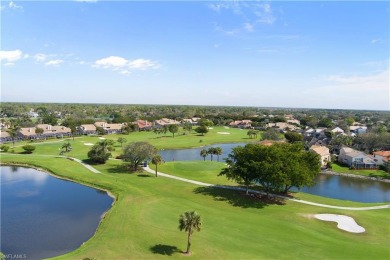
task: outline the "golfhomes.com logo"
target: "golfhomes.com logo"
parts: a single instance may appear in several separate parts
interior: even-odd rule
[[[1,254],[0,257],[1,260],[14,259],[26,259],[27,257],[27,255],[25,254]]]

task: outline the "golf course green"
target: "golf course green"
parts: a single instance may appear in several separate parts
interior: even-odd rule
[[[146,172],[130,172],[122,161],[111,159],[102,165],[91,165],[101,173],[94,173],[73,160],[57,156],[63,140],[37,144],[33,154],[19,154],[23,150],[17,146],[12,153],[1,153],[1,164],[11,164],[26,165],[42,169],[62,178],[107,191],[115,197],[115,202],[103,219],[94,236],[73,252],[58,257],[54,259],[135,259],[156,258],[170,256],[179,258],[186,257],[197,259],[360,259],[389,259],[390,217],[390,209],[360,211],[326,208],[287,201],[277,204],[268,203],[246,196],[242,192],[201,186],[163,177],[158,177]],[[128,142],[146,140],[160,149],[194,147],[201,145],[225,142],[241,142],[250,141],[245,132],[237,129],[217,129],[204,136],[191,135],[159,136],[150,132],[133,133],[127,136]],[[197,162],[173,162],[159,165],[158,170],[165,173],[213,184],[234,185],[238,184],[217,176],[224,163],[199,161]],[[202,230],[193,234],[191,256],[183,255],[187,242],[187,235],[178,229],[179,215],[186,211],[196,210],[203,218]],[[335,222],[324,222],[314,218],[313,215],[323,213],[341,214],[353,217],[357,223],[366,229],[366,233],[356,234],[340,230]],[[70,141],[73,149],[67,156],[84,160],[90,147],[84,143],[96,143],[99,137],[80,137]],[[378,203],[372,204],[335,200],[297,192],[296,197],[314,202],[353,207],[364,207],[384,204]],[[115,140],[123,135],[110,135],[103,138]],[[218,131],[231,131],[231,135],[219,135]],[[120,154],[121,146],[117,143],[115,154]]]

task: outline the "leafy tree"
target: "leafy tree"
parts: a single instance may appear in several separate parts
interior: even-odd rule
[[[169,133],[170,131],[173,135],[173,139],[175,134],[176,133],[178,132],[178,126],[175,124],[173,124],[169,126]]]
[[[97,126],[96,129],[97,134],[100,135],[104,135],[105,133],[105,131],[103,127]]]
[[[285,137],[289,143],[300,142],[304,141],[303,140],[303,136],[300,133],[296,132],[288,132],[284,134]]]
[[[35,146],[31,145],[25,145],[21,147],[25,150],[25,153],[31,154],[36,148]]]
[[[196,132],[200,134],[202,134],[203,137],[204,135],[204,134],[208,133],[209,130],[208,129],[206,126],[200,126],[196,128],[195,131]]]
[[[349,126],[354,125],[352,124],[356,121],[351,117],[348,117],[344,119],[345,123]]]
[[[156,166],[155,172],[156,178],[157,176],[158,171],[157,169],[158,165],[163,163],[163,159],[162,159],[161,155],[157,154],[153,156],[151,162],[153,164]]]
[[[215,147],[215,151],[214,149],[215,155],[217,155],[218,160],[219,162],[219,156],[222,155],[222,148],[220,147]]]
[[[183,125],[183,130],[189,133],[191,133],[192,129],[192,124],[188,122],[185,122]]]
[[[7,152],[9,150],[9,146],[4,144],[0,146],[0,150],[4,152]]]
[[[333,124],[331,119],[327,117],[326,118],[322,118],[318,123],[319,128],[320,127],[324,127],[328,128],[332,127]]]
[[[76,124],[72,124],[68,127],[70,128],[73,140],[74,142],[74,138],[77,133],[77,128]]]
[[[264,140],[280,140],[281,138],[280,134],[279,133],[276,129],[272,128],[269,128],[263,133],[262,138]]]
[[[165,134],[169,131],[169,126],[167,125],[163,125],[162,129],[161,127],[161,132]]]
[[[188,233],[187,246],[186,254],[190,254],[191,240],[191,235],[195,232],[193,231],[197,231],[199,232],[201,230],[202,220],[200,215],[196,212],[195,211],[191,211],[191,212],[188,211],[179,216],[179,230],[181,231],[185,230],[184,231]]]
[[[204,126],[208,129],[214,125],[212,121],[208,119],[200,119],[198,123],[200,127],[201,126]]]
[[[117,140],[117,142],[121,144],[122,149],[123,151],[123,144],[127,142],[127,139],[122,137],[119,137]]]
[[[209,152],[205,149],[202,149],[200,152],[200,157],[201,155],[204,159],[204,162],[206,157],[207,157],[208,153]]]
[[[220,172],[219,176],[224,175],[230,180],[234,180],[239,183],[243,183],[246,187],[246,193],[248,196],[249,185],[253,184],[259,175],[254,171],[249,168],[251,161],[256,158],[255,152],[255,148],[261,146],[257,145],[256,146],[252,144],[253,145],[246,145],[245,147],[239,146],[233,148],[231,153],[229,154],[227,160],[226,158],[227,167]]]
[[[131,163],[134,168],[134,170],[137,170],[137,167],[139,163],[145,160],[153,158],[154,155],[156,155],[157,151],[155,147],[147,142],[133,142],[124,147],[124,149],[122,157],[124,161],[129,162]]]
[[[39,136],[43,134],[44,133],[44,129],[37,127],[35,129],[35,133]]]
[[[54,114],[50,113],[44,113],[42,116],[42,123],[45,124],[54,125],[52,126],[57,125],[58,121],[56,116]]]
[[[113,147],[114,141],[112,140],[102,140],[94,145],[88,153],[88,157],[93,161],[97,163],[104,164],[111,156],[111,151],[115,150],[114,149]]]
[[[10,126],[6,131],[12,139],[13,145],[13,149],[15,145],[15,140],[18,136],[18,132],[20,131],[20,127],[17,123],[16,121],[12,121],[10,122],[11,124]]]
[[[64,143],[63,144],[61,148],[66,150],[64,151],[67,152],[68,152],[72,150],[72,148],[70,142],[69,141]]]

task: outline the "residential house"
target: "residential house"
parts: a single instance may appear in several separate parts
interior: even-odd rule
[[[40,135],[46,138],[55,137],[61,137],[71,136],[71,129],[67,127],[63,126],[54,126],[47,124],[38,124],[36,127],[44,130],[43,134]],[[35,127],[33,131],[35,135]],[[36,138],[38,137],[37,135]]]
[[[146,130],[147,131],[152,129],[153,125],[153,123],[151,122],[146,121],[148,120],[137,120],[133,122],[132,123],[132,124],[137,125],[139,131],[144,130]]]
[[[80,125],[80,126],[78,130],[81,134],[88,135],[95,134],[97,133],[96,128],[97,127],[93,124],[84,124]]]
[[[155,120],[154,123],[154,127],[157,128],[161,128],[165,126],[174,125],[174,124],[176,125],[180,125],[180,122],[177,121],[173,119],[163,118],[159,120]]]
[[[350,133],[353,134],[351,133],[356,134],[362,134],[367,132],[367,127],[365,126],[353,125],[355,126],[350,126]]]
[[[242,128],[240,129],[246,128],[250,128],[253,126],[251,125],[252,121],[250,120],[237,120],[232,122],[228,125],[231,127]]]
[[[12,139],[8,133],[4,131],[1,131],[0,134],[0,143],[3,143],[12,142]]]
[[[310,151],[312,151],[318,154],[321,158],[320,157],[321,166],[326,166],[327,162],[330,162],[331,160],[331,158],[329,150],[326,146],[322,146],[314,145],[310,147]]]
[[[358,169],[373,169],[377,168],[377,165],[375,161],[369,156],[363,152],[355,150],[351,148],[345,146],[340,149],[340,153],[338,159],[338,161],[351,167]]]
[[[335,135],[342,134],[344,134],[344,130],[338,127],[336,127],[331,130],[329,131],[331,132]]]
[[[390,162],[390,151],[375,151],[377,152],[373,152],[374,160],[377,164],[378,165],[382,165],[386,164]]]
[[[37,137],[39,136],[35,133],[36,127],[30,127],[28,128],[20,128],[19,132],[18,133],[19,138],[23,139],[27,139],[31,140],[39,138]]]
[[[266,128],[277,128],[283,131],[286,130],[292,131],[296,131],[300,129],[300,128],[294,125],[284,122],[278,122],[276,123],[270,123],[266,124]]]
[[[120,133],[122,131],[122,127],[125,125],[121,123],[115,123],[113,124],[102,121],[99,121],[94,123],[95,127],[99,127],[103,128],[106,134]]]
[[[184,123],[191,123],[193,125],[198,125],[199,121],[201,118],[197,117],[192,117],[194,118],[184,119],[181,121]]]
[[[288,118],[287,123],[292,124],[300,125],[300,121],[296,119],[289,119]]]

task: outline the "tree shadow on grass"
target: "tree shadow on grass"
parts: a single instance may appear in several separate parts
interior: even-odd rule
[[[167,245],[158,244],[151,247],[150,246],[150,251],[155,254],[167,255],[170,256],[174,254],[175,253],[184,253],[175,246]]]
[[[110,173],[127,174],[131,173],[130,168],[128,165],[124,164],[121,164],[117,165],[106,170]]]
[[[248,208],[258,208],[260,209],[272,204],[268,201],[245,195],[245,192],[241,191],[227,189],[215,187],[199,187],[194,189],[194,193],[199,194],[210,196],[214,197],[214,200],[219,201],[223,201],[227,202],[232,205],[237,207]]]
[[[153,177],[151,175],[147,174],[139,174],[136,176],[141,177]]]

